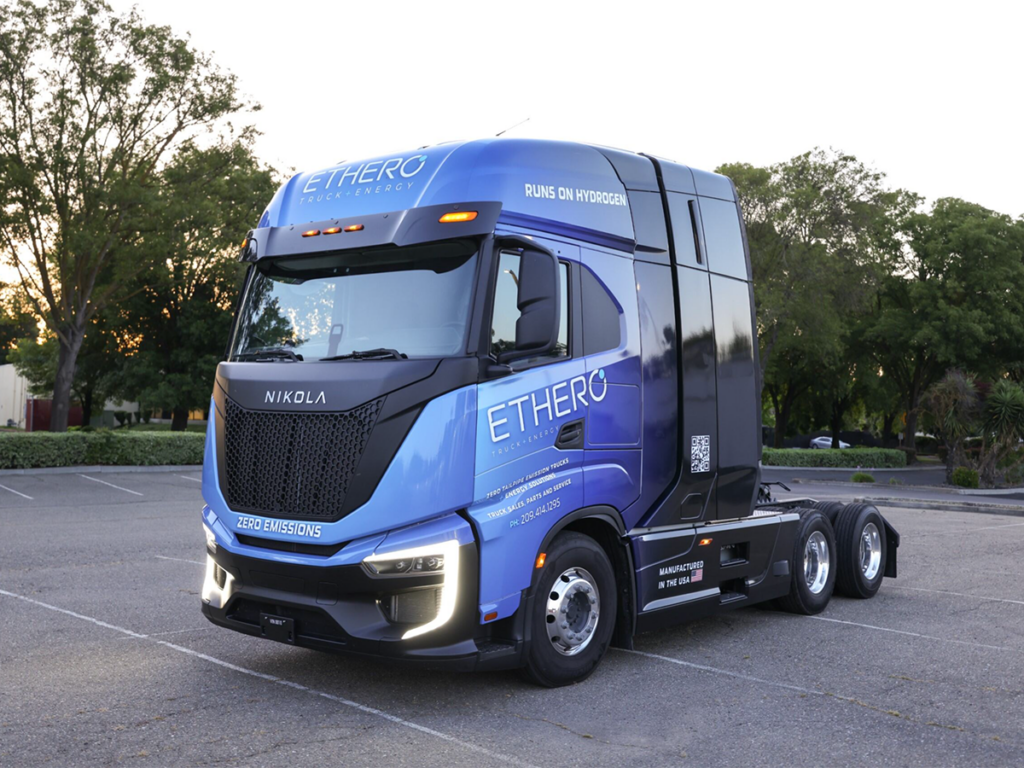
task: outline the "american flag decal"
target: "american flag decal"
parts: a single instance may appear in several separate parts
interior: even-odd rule
[[[692,571],[691,576],[691,583],[698,582],[702,580],[703,569],[702,568],[696,569]]]

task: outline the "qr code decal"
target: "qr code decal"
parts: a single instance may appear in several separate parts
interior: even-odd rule
[[[710,472],[710,435],[694,435],[691,439],[691,473]]]

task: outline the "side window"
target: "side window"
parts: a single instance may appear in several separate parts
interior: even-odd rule
[[[700,207],[704,233],[711,271],[745,280],[750,279],[748,274],[737,207],[735,203],[709,198],[700,198]]]
[[[496,356],[502,352],[514,349],[516,322],[520,315],[517,304],[520,255],[513,252],[501,252],[493,308],[491,336],[491,354]],[[558,338],[555,349],[547,355],[524,359],[515,363],[517,367],[538,361],[568,357],[569,353],[568,339],[569,327],[569,265],[560,261],[561,273],[560,286],[561,294]]]

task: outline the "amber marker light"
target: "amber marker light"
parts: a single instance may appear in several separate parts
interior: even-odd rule
[[[699,546],[706,546],[711,544],[713,540],[712,538],[704,538],[699,541]]]
[[[443,215],[439,218],[439,223],[465,222],[474,220],[478,214],[476,211],[461,211],[459,212],[450,212]]]
[[[546,553],[540,553],[537,558],[535,568],[539,569],[543,567],[546,561]]]
[[[486,614],[484,618],[484,621],[491,621],[497,618],[498,615],[497,612],[491,612],[487,614]]]
[[[364,225],[360,224],[352,224],[344,227],[344,232],[355,232],[360,231],[364,229]]]
[[[308,237],[317,236],[321,234],[320,229],[311,229],[313,230],[308,230],[302,233],[302,237]]]
[[[331,235],[339,233],[343,230],[339,227],[331,227],[323,230],[322,233],[324,235]]]

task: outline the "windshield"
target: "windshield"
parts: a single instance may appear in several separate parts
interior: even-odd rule
[[[464,353],[476,265],[476,245],[467,240],[406,247],[338,252],[332,254],[271,259],[257,262],[241,304],[229,360],[275,359],[308,361],[341,356],[357,352],[391,350],[409,358],[450,356]]]

